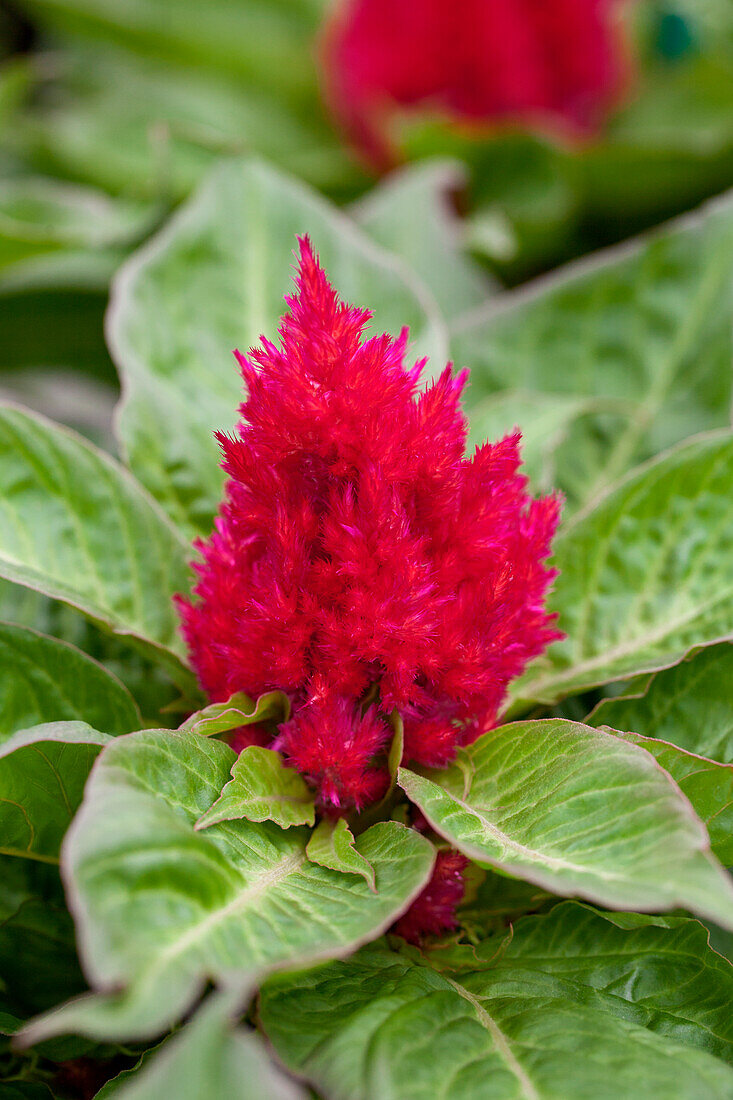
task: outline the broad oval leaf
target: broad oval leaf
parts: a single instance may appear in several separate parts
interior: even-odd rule
[[[466,247],[463,224],[457,214],[452,200],[454,193],[465,188],[467,181],[465,167],[458,161],[435,159],[414,163],[391,173],[350,209],[351,215],[368,235],[386,249],[404,259],[430,289],[447,319],[484,304],[494,289],[484,272],[470,257]]]
[[[190,202],[176,214],[167,227],[123,267],[113,288],[107,338],[125,388],[118,423],[119,433],[132,469],[175,521],[186,531],[208,533],[221,497],[223,478],[213,431],[232,428],[242,396],[241,379],[230,350],[256,344],[262,334],[275,338],[292,274],[293,254],[297,234],[309,233],[333,284],[344,298],[374,310],[374,328],[396,334],[408,324],[419,354],[432,353],[441,364],[447,356],[447,343],[438,311],[431,297],[395,259],[368,240],[349,219],[307,187],[256,160],[237,159],[218,167]]]
[[[78,436],[18,407],[4,405],[0,407],[0,576],[76,607],[101,625],[140,644],[168,666],[172,674],[187,683],[191,677],[182,664],[184,649],[171,596],[177,591],[186,591],[190,582],[188,567],[189,548],[154,502],[122,466]]]
[[[691,649],[733,637],[733,497],[729,489],[733,480],[733,434],[726,432],[702,436],[667,453],[638,470],[562,530],[555,544],[555,563],[560,571],[550,602],[567,637],[533,665],[514,688],[514,698],[551,702],[589,687],[674,665]]]
[[[113,674],[72,645],[21,626],[0,622],[0,662],[3,672],[0,682],[0,741],[19,730],[50,721],[82,721],[111,735],[124,734],[140,728],[143,724],[137,705],[126,688]]]
[[[91,768],[103,745],[111,739],[82,722],[58,722],[45,724],[18,732],[0,746],[0,853],[21,856],[45,862],[58,863],[61,841],[81,801],[85,784]]]
[[[469,403],[476,403],[489,394],[518,389],[547,401],[586,398],[598,404],[557,439],[550,449],[556,487],[566,492],[571,506],[584,503],[637,463],[699,431],[730,424],[732,338],[730,320],[733,297],[733,201],[728,197],[629,245],[607,250],[491,302],[487,309],[469,314],[457,324],[452,343],[455,361],[472,369]],[[507,411],[506,429],[522,421]],[[541,438],[530,434],[529,445],[536,446]]]
[[[306,847],[306,854],[311,861],[325,867],[343,873],[360,875],[367,883],[372,891],[376,893],[375,873],[373,867],[356,848],[355,839],[344,818],[339,818],[334,821],[324,818],[315,829]]]
[[[695,812],[705,825],[708,831],[712,851],[725,867],[733,865],[733,765],[720,763],[681,749],[676,745],[630,732],[623,733],[601,726],[646,750],[672,778],[690,802]]]
[[[274,1065],[262,1040],[253,1030],[235,1026],[232,1016],[238,1006],[236,998],[220,993],[209,998],[182,1030],[146,1059],[140,1069],[124,1072],[118,1081],[109,1083],[97,1096],[102,1100],[158,1100],[162,1097],[174,1097],[178,1100],[200,1100],[207,1096],[229,1100],[306,1100],[305,1092]]]
[[[705,648],[692,657],[671,668],[658,672],[640,694],[626,694],[602,701],[594,710],[588,720],[591,725],[607,725],[617,730],[634,732],[679,746],[683,750],[726,763],[733,763],[733,645],[727,643]]]
[[[159,1033],[184,1012],[208,978],[229,985],[247,980],[269,968],[343,954],[379,934],[408,906],[430,876],[435,850],[424,837],[393,822],[377,824],[359,837],[356,848],[375,867],[378,893],[372,894],[366,883],[314,865],[305,855],[310,830],[241,821],[226,822],[196,833],[194,825],[226,783],[235,754],[224,743],[183,732],[143,731],[111,741],[89,780],[82,805],[64,847],[63,866],[77,926],[80,954],[90,983],[99,991],[125,990],[121,995],[82,999],[31,1025],[26,1039],[72,1031],[100,1038],[145,1037]]]
[[[438,973],[422,960],[374,944],[342,962],[269,978],[260,994],[260,1019],[282,1062],[335,1100],[432,1100],[438,1095],[458,1100],[636,1100],[644,1094],[680,1100],[719,1100],[733,1090],[733,1070],[721,1058],[730,1058],[731,967],[707,947],[705,930],[696,922],[682,919],[669,928],[655,925],[656,919],[630,915],[628,926],[567,902],[545,917],[522,918],[500,952],[490,941],[484,946],[491,962],[475,955],[475,971]],[[688,1004],[688,990],[701,998]]]
[[[296,770],[287,766],[279,753],[260,746],[253,745],[244,749],[237,757],[231,767],[231,778],[213,805],[196,821],[196,830],[206,828],[224,821],[242,819],[257,822],[272,821],[284,829],[297,825],[313,825],[315,821],[315,803],[313,793]]]
[[[512,389],[493,394],[481,399],[470,408],[468,447],[480,446],[487,440],[498,440],[519,426],[522,434],[521,452],[523,473],[530,479],[531,486],[536,492],[547,493],[555,490],[561,480],[556,464],[556,452],[562,442],[567,439],[574,423],[583,416],[603,411],[603,401],[568,394],[540,394]]]
[[[733,883],[710,853],[707,832],[669,776],[642,750],[606,732],[564,720],[552,719],[503,726],[484,735],[465,751],[471,769],[454,767],[429,779],[400,768],[399,783],[437,831],[470,858],[528,880],[554,892],[585,897],[615,908],[650,910],[684,906],[733,929]]]

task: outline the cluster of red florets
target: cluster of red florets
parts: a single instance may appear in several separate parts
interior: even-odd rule
[[[426,936],[441,935],[454,930],[459,926],[455,911],[464,898],[465,890],[464,872],[470,863],[462,853],[451,849],[440,849],[437,853],[433,872],[429,883],[405,913],[395,924],[392,930],[410,943],[420,946]]]
[[[617,20],[619,0],[364,0],[345,0],[336,7],[326,30],[323,50],[328,94],[334,110],[366,154],[379,165],[390,160],[390,124],[396,109],[419,105],[470,123],[505,121],[557,126],[574,133],[592,132],[619,97],[626,81],[627,59]]]
[[[544,565],[559,515],[557,498],[531,499],[519,473],[518,432],[465,458],[466,423],[458,403],[467,373],[454,378],[450,367],[421,393],[417,387],[423,363],[405,369],[407,333],[363,339],[369,312],[341,304],[307,242],[301,242],[297,294],[286,300],[290,310],[282,322],[280,347],[266,340],[239,360],[248,394],[235,435],[219,437],[229,481],[213,535],[198,546],[201,554],[194,600],[179,600],[185,637],[202,686],[214,702],[241,690],[252,697],[277,688],[290,696],[293,717],[267,738],[262,729],[244,735],[275,747],[312,783],[325,810],[359,809],[383,795],[388,779],[385,756],[394,732],[387,718],[396,709],[405,721],[404,760],[439,767],[494,722],[508,683],[558,635],[543,601],[554,574]]]

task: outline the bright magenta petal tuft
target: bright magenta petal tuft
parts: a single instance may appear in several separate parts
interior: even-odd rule
[[[272,735],[274,743],[314,786],[325,809],[336,812],[359,809],[383,795],[387,783],[386,754],[393,734],[387,718],[396,708],[405,720],[405,760],[438,767],[495,722],[509,682],[559,634],[543,603],[554,574],[545,564],[558,518],[558,498],[531,499],[521,475],[518,432],[465,458],[466,424],[459,402],[466,374],[454,378],[449,367],[426,390],[417,390],[421,366],[405,368],[407,334],[364,338],[369,313],[340,303],[306,240],[302,240],[296,294],[281,325],[279,347],[265,340],[246,357],[238,355],[248,393],[235,434],[219,436],[229,481],[213,535],[199,545],[198,579],[193,600],[178,599],[188,650],[204,691],[216,702],[242,690],[252,698],[273,689],[285,691],[292,701],[292,718]],[[267,739],[262,728],[243,734],[242,745]]]

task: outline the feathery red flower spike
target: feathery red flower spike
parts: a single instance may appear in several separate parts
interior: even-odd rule
[[[238,690],[253,696],[280,689],[292,700],[292,716],[271,737],[263,727],[244,727],[235,747],[257,742],[279,750],[314,788],[324,813],[359,810],[383,796],[388,784],[386,754],[394,734],[387,717],[396,709],[405,723],[404,761],[434,767],[448,765],[457,750],[494,725],[508,683],[559,634],[543,603],[555,572],[545,566],[558,518],[559,498],[532,499],[519,472],[519,432],[464,457],[467,424],[458,403],[468,372],[453,376],[451,365],[422,392],[417,388],[424,361],[406,369],[407,334],[363,337],[371,313],[340,302],[306,239],[301,240],[296,294],[288,298],[278,346],[266,339],[246,357],[236,352],[248,392],[234,435],[218,434],[229,480],[212,536],[201,542],[194,599],[177,599],[185,637],[201,685],[212,701],[222,701]]]

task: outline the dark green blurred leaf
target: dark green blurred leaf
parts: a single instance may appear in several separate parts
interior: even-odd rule
[[[453,206],[454,197],[466,187],[465,171],[458,162],[435,160],[416,164],[391,174],[351,209],[350,213],[365,232],[384,248],[400,257],[421,279],[433,294],[445,317],[449,319],[485,303],[495,288],[487,277],[467,255],[463,224]]]
[[[3,998],[10,1003],[22,1022],[28,1016],[48,1009],[60,1001],[81,993],[86,987],[76,956],[73,922],[67,910],[57,868],[6,856],[0,856],[0,978]]]
[[[58,862],[61,841],[81,801],[85,783],[92,766],[102,747],[110,738],[82,722],[54,722],[19,731],[0,746],[0,852],[46,862]]]
[[[0,622],[0,662],[3,672],[0,681],[0,741],[18,730],[50,721],[83,721],[110,734],[123,734],[142,727],[142,719],[134,701],[122,683],[101,666],[73,646],[23,627]]]

